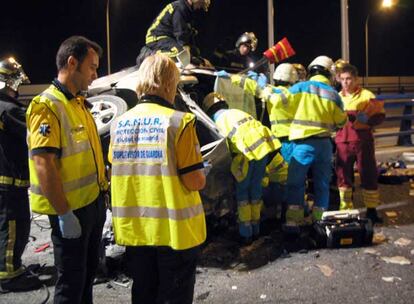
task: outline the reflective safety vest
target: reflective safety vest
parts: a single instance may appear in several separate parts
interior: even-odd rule
[[[230,110],[225,110],[220,114],[216,120],[216,123],[221,133],[230,140],[230,147],[233,152],[243,154],[250,160],[260,160],[269,153],[280,148],[281,144],[274,134],[272,134],[271,130],[264,126],[250,115],[247,113],[237,109],[228,109]]]
[[[289,98],[290,94],[289,89],[283,86],[272,87],[268,86],[263,91],[261,94],[261,98],[266,102],[272,131],[278,138],[285,137],[289,136],[290,126],[292,122],[296,112],[298,104],[294,98]]]
[[[245,75],[242,75],[236,74],[231,76],[231,81],[234,85],[238,86],[248,93],[259,98],[260,98],[262,93],[262,89],[258,86],[257,82],[249,78]]]
[[[112,168],[111,186],[113,221],[116,243],[120,245],[133,246],[168,246],[176,250],[182,250],[194,247],[204,242],[206,238],[205,216],[199,192],[188,190],[181,181],[177,167],[176,144],[185,127],[194,122],[195,115],[178,111],[153,103],[141,103],[117,119],[113,124],[111,130]]]
[[[345,124],[347,116],[343,109],[343,104],[341,98],[338,94],[329,84],[329,80],[325,77],[321,75],[317,75],[312,77],[309,81],[300,82],[292,86],[288,91],[292,94],[288,99],[293,98],[294,102],[298,104],[296,112],[290,128],[289,140],[294,140],[307,138],[312,136],[323,137],[329,137],[331,133]]]
[[[63,185],[63,190],[71,210],[75,210],[84,207],[91,203],[98,197],[100,190],[98,179],[97,168],[93,152],[86,129],[82,121],[78,116],[71,105],[73,101],[69,101],[55,86],[51,85],[47,90],[33,99],[27,111],[27,120],[28,122],[32,111],[33,104],[43,103],[52,111],[59,121],[60,127],[61,151],[60,157],[57,160],[57,166]],[[43,195],[35,168],[33,159],[30,152],[31,150],[30,140],[31,132],[37,132],[37,130],[30,130],[30,125],[28,127],[30,186],[30,200],[31,208],[34,212],[42,214],[56,214],[55,210],[52,206],[47,198]]]
[[[251,94],[263,100],[267,105],[272,132],[279,138],[289,136],[290,125],[293,120],[297,107],[297,103],[295,99],[289,98],[290,96],[289,90],[285,87],[281,86],[274,87],[272,86],[268,86],[263,90],[258,86],[256,81],[250,79],[244,75],[232,75],[231,78],[232,83],[242,88],[246,92]]]

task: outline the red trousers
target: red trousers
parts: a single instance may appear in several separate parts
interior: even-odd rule
[[[354,163],[357,162],[357,167],[361,180],[361,187],[365,190],[377,190],[378,188],[377,180],[378,176],[375,157],[374,142],[370,141],[357,141],[351,142],[336,143],[337,147],[336,158],[336,169],[338,188],[352,188],[354,180]]]

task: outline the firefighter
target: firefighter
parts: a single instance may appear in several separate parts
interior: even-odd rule
[[[238,205],[239,233],[243,244],[248,244],[260,234],[260,214],[262,207],[262,180],[265,174],[268,157],[269,154],[280,149],[280,141],[272,134],[271,130],[264,126],[249,114],[237,109],[228,109],[228,106],[223,97],[216,93],[210,93],[203,101],[203,109],[215,122],[222,135],[228,139],[230,149],[233,153],[233,158],[231,166],[231,171],[236,180],[236,198]]]
[[[113,219],[116,243],[127,247],[127,267],[133,278],[132,295],[132,303],[176,303],[191,304],[193,299],[197,259],[200,245],[206,240],[206,227],[204,210],[198,190],[203,189],[206,181],[203,163],[195,128],[196,117],[192,114],[174,110],[174,102],[179,76],[179,72],[173,61],[165,55],[155,54],[146,58],[140,67],[137,86],[138,104],[115,121],[111,130],[111,143],[108,157],[112,164],[111,188]]]
[[[289,90],[289,100],[292,99],[297,105],[297,109],[290,127],[289,139],[294,144],[288,170],[287,191],[287,200],[288,206],[286,214],[286,223],[284,227],[284,232],[296,234],[300,232],[300,225],[306,224],[305,215],[305,184],[308,171],[311,169],[314,182],[314,204],[312,212],[312,220],[320,220],[323,212],[329,207],[329,185],[331,177],[332,163],[332,150],[331,133],[345,124],[346,119],[341,98],[331,85],[331,68],[333,64],[332,59],[326,56],[318,56],[308,65],[309,81],[300,82],[292,86]]]
[[[256,60],[252,54],[257,48],[258,40],[253,32],[245,32],[239,36],[235,44],[235,48],[231,50],[224,51],[219,49],[215,50],[214,54],[216,59],[216,65],[222,68],[225,68],[231,71],[237,72],[245,69],[253,67]]]
[[[18,89],[21,84],[30,82],[22,67],[14,58],[10,57],[0,61],[0,293],[4,292],[29,290],[40,287],[40,281],[26,272],[22,265],[22,255],[28,240],[30,229],[30,215],[28,195],[29,180],[28,159],[28,151],[26,141],[26,135],[25,108],[17,102]]]
[[[381,123],[385,119],[385,114],[382,102],[375,100],[375,95],[370,91],[360,87],[358,84],[358,72],[356,67],[350,64],[344,64],[339,74],[342,87],[340,94],[344,103],[344,107],[349,119],[343,128],[338,131],[335,140],[337,148],[336,163],[336,167],[337,181],[340,193],[340,209],[353,209],[353,198],[354,164],[356,161],[361,180],[362,194],[363,201],[367,209],[366,216],[371,219],[373,223],[381,223],[382,219],[377,214],[376,208],[380,203],[377,181],[377,170],[375,156],[374,137],[373,139],[372,127]]]
[[[177,0],[166,5],[147,30],[145,41],[145,45],[141,50],[137,58],[137,64],[140,65],[143,60],[148,56],[156,52],[161,52],[167,55],[177,61],[179,57],[181,61],[185,58],[187,62],[183,63],[184,67],[190,61],[196,64],[203,64],[204,62],[197,59],[198,54],[194,54],[191,50],[194,45],[194,40],[197,30],[192,26],[195,11],[199,10],[203,10],[207,12],[210,5],[211,0]]]
[[[55,287],[54,303],[68,303],[73,304],[93,302],[93,284],[99,260],[102,232],[106,214],[105,193],[108,188],[101,145],[95,122],[90,111],[91,106],[80,92],[87,90],[89,85],[97,78],[97,70],[99,66],[99,57],[103,50],[99,45],[81,36],[72,36],[61,43],[56,56],[57,76],[48,88],[32,100],[26,114],[28,132],[30,184],[30,206],[34,212],[48,215],[52,230],[51,235],[57,272],[57,279]]]

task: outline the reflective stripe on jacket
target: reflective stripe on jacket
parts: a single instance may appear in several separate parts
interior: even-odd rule
[[[152,103],[141,103],[117,119],[111,127],[112,169],[111,187],[113,219],[116,244],[131,246],[168,246],[176,250],[181,250],[194,247],[204,242],[206,237],[205,215],[198,191],[189,191],[181,181],[178,173],[176,155],[176,145],[181,133],[187,125],[193,122],[195,118],[193,114],[182,112]]]
[[[57,166],[63,185],[63,190],[71,210],[75,210],[83,207],[91,203],[98,197],[100,189],[98,181],[97,167],[94,155],[86,129],[81,120],[74,111],[70,103],[75,101],[69,101],[55,86],[51,85],[47,90],[33,99],[31,105],[37,103],[44,103],[53,113],[57,118],[60,124],[61,153],[59,158],[57,158]],[[32,211],[43,214],[56,214],[55,210],[52,206],[47,198],[43,195],[35,168],[33,159],[29,151],[30,190],[30,202]],[[27,111],[27,118],[29,118],[31,111],[30,105]],[[29,125],[28,137],[30,138],[30,127]],[[30,140],[28,140],[29,144],[29,150],[31,152]]]
[[[298,105],[295,115],[290,128],[289,139],[291,140],[307,138],[312,136],[327,137],[334,131],[345,124],[347,117],[343,109],[343,104],[341,99],[337,92],[329,85],[329,80],[325,77],[321,75],[317,75],[312,77],[309,81],[300,82],[292,86],[289,90],[291,96]]]
[[[282,86],[272,87],[267,86],[263,91],[261,97],[267,104],[267,109],[269,114],[269,118],[272,132],[279,138],[289,136],[290,128],[291,124],[293,120],[298,106],[297,99],[289,98],[290,94],[288,88]]]
[[[183,46],[191,44],[192,30],[191,24],[193,11],[187,1],[188,0],[178,0],[166,5],[153,22],[147,31],[146,38],[146,45],[169,37],[175,39],[179,45]]]
[[[234,152],[243,154],[250,160],[260,160],[269,153],[280,148],[281,144],[274,134],[272,134],[271,130],[264,126],[250,115],[248,113],[235,109],[228,109],[230,110],[225,110],[218,116],[216,123],[221,133],[230,140],[231,144],[230,147]]]
[[[295,114],[297,107],[297,100],[293,98],[290,98],[290,92],[286,87],[280,86],[275,87],[269,86],[262,90],[257,84],[257,82],[244,76],[238,75],[233,75],[231,78],[232,83],[242,88],[246,92],[256,96],[266,102],[272,131],[278,138],[282,137],[289,136],[290,126]]]

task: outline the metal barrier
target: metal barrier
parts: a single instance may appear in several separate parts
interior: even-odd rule
[[[403,107],[402,114],[394,115],[387,115],[384,121],[400,121],[399,128],[399,132],[375,132],[373,137],[379,138],[381,137],[398,136],[397,146],[413,146],[412,139],[411,137],[414,132],[412,128],[412,121],[414,118],[413,110],[414,102],[414,94],[392,94],[388,95],[384,94],[385,95],[378,95],[377,98],[379,100],[383,100],[385,110],[389,109],[389,110]]]
[[[373,77],[361,77],[360,82],[363,87],[373,92],[378,95],[387,94],[406,94],[414,91],[414,76],[391,76],[377,77]]]

